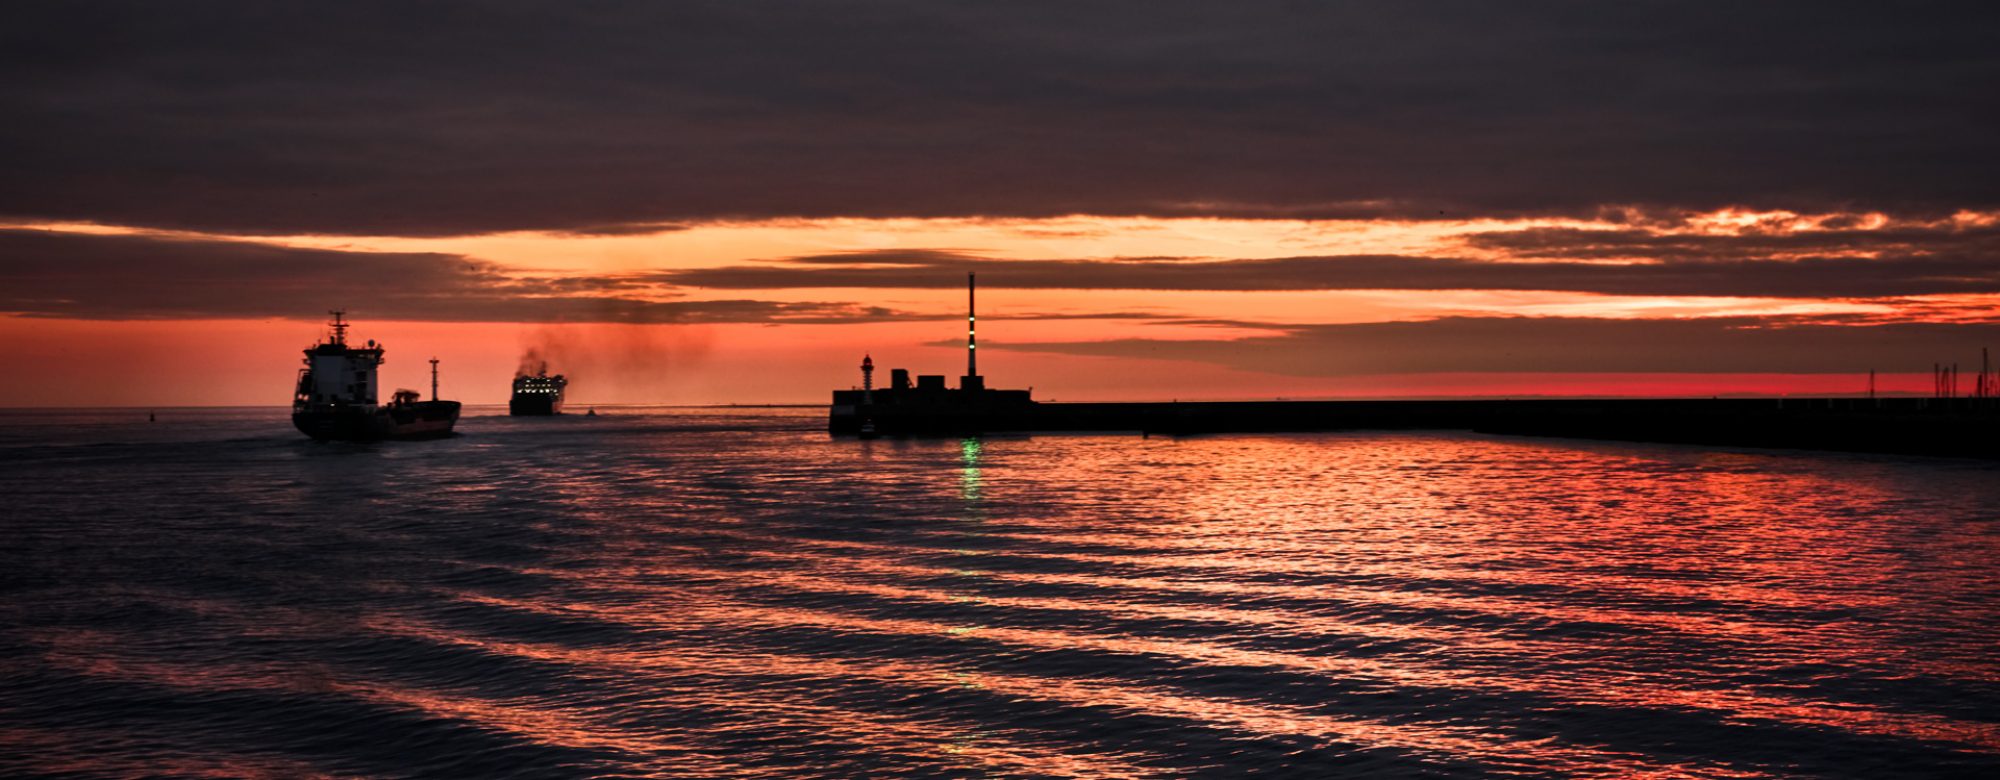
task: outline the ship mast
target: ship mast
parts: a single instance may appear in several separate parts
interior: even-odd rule
[[[333,329],[332,344],[341,346],[345,346],[345,334],[348,324],[343,321],[344,310],[333,310],[329,312],[334,318],[331,325]]]
[[[431,367],[431,395],[434,402],[438,400],[438,365],[439,361],[435,356],[429,360]]]

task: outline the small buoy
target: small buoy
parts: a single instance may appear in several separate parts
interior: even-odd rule
[[[149,411],[148,418],[148,422],[155,422],[156,418],[155,413]]]

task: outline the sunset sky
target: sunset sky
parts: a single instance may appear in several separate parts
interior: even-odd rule
[[[2000,10],[1990,5],[1742,4],[1697,14],[1670,3],[956,3],[369,3],[283,4],[51,3],[0,11],[0,355],[9,361],[0,406],[287,404],[300,355],[335,307],[388,348],[387,384],[422,388],[430,356],[443,360],[445,397],[499,403],[523,351],[537,348],[573,377],[571,403],[824,402],[828,390],[857,383],[861,355],[920,373],[961,374],[965,273],[980,274],[981,367],[991,387],[1033,387],[1041,400],[1864,392],[1872,368],[1886,390],[1928,392],[1933,362],[1975,367],[2000,334]]]

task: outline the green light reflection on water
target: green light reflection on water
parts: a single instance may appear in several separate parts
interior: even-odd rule
[[[981,498],[982,478],[980,468],[981,442],[976,438],[968,437],[961,441],[961,457],[963,465],[961,479],[961,498],[969,504],[978,502]]]
[[[961,440],[961,473],[960,496],[965,508],[963,519],[976,524],[983,520],[981,509],[983,479],[980,465],[983,445],[978,438],[968,437]],[[944,628],[949,636],[966,637],[982,630],[980,625],[963,625]],[[980,687],[976,673],[963,671],[955,673],[964,687]],[[952,568],[952,574],[970,578],[984,578],[988,572],[973,569]],[[950,599],[955,603],[980,604],[984,601],[975,594],[957,594]],[[974,549],[956,548],[951,551],[954,555],[969,556],[978,554]],[[962,747],[969,747],[978,740],[966,740],[950,749],[954,751]]]

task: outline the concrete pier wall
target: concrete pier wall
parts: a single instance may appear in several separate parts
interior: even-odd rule
[[[1782,399],[1643,399],[1088,403],[875,407],[870,416],[883,435],[950,435],[1015,432],[1123,432],[1176,435],[1211,433],[1358,430],[1468,430],[1491,433],[1655,442],[1991,458],[2000,458],[2000,401],[1989,399],[1931,399],[1788,398]],[[852,433],[862,409],[849,406],[845,416],[837,409],[829,423],[833,433]]]

